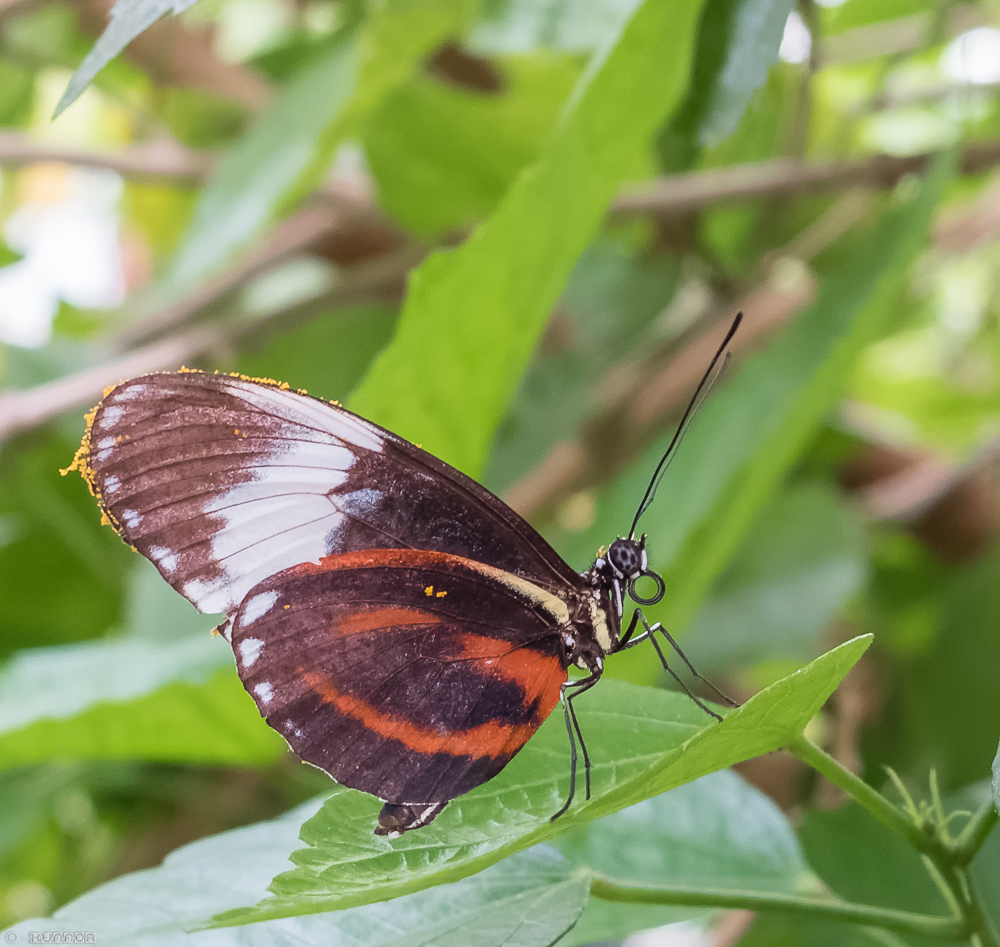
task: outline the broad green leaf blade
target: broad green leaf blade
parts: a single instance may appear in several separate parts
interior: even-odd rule
[[[356,33],[345,32],[327,54],[303,69],[271,104],[255,126],[220,160],[198,201],[190,227],[175,258],[168,279],[172,287],[187,287],[221,266],[240,247],[284,209],[319,183],[338,145],[366,119],[392,91],[413,75],[426,54],[449,36],[461,32],[473,8],[472,0],[389,0],[374,7],[371,17]]]
[[[715,890],[750,891],[795,894],[817,891],[820,884],[807,866],[793,829],[774,803],[735,773],[723,770],[584,826],[577,826],[557,841],[558,848],[572,860],[616,881],[637,885],[701,887]],[[621,941],[632,932],[705,914],[703,909],[615,904],[592,899],[578,924],[563,943],[567,946],[603,940]]]
[[[317,808],[314,802],[273,820],[203,839],[169,854],[160,867],[116,878],[61,908],[53,917],[26,921],[10,929],[22,939],[37,931],[92,931],[100,944],[112,947],[168,947],[181,943],[199,947],[270,947],[276,944],[294,944],[299,947],[447,947],[548,947],[570,928],[582,912],[589,893],[590,872],[575,867],[555,850],[545,847],[522,853],[470,879],[391,902],[304,918],[273,921],[241,929],[191,930],[208,915],[262,896],[269,878],[287,864],[301,821]]]
[[[607,680],[576,705],[593,763],[593,796],[589,803],[579,798],[570,811],[554,823],[550,820],[568,792],[569,754],[563,722],[554,714],[512,763],[496,779],[453,802],[430,826],[394,840],[372,835],[380,802],[367,794],[339,788],[303,828],[302,837],[308,846],[291,856],[297,868],[273,879],[274,896],[255,907],[230,912],[215,919],[220,924],[237,924],[357,906],[467,877],[515,852],[555,837],[578,824],[588,822],[750,757],[777,749],[804,728],[870,643],[868,637],[854,639],[755,696],[719,724],[705,726],[705,714],[684,695]]]
[[[365,154],[376,182],[381,206],[411,232],[429,237],[471,226],[492,212],[521,169],[536,158],[551,134],[562,107],[582,71],[578,57],[542,55],[530,57],[510,57],[495,64],[504,80],[500,93],[484,94],[447,84],[428,74],[419,75],[392,95],[368,122],[364,140]]]
[[[110,13],[110,21],[104,31],[72,77],[55,110],[53,118],[57,117],[80,96],[96,75],[130,42],[170,11],[178,15],[198,0],[118,0]]]
[[[769,67],[776,61],[788,14],[795,8],[794,0],[743,0],[733,9],[730,39],[722,65],[710,90],[707,108],[701,120],[699,131],[700,143],[712,147],[726,139],[736,128],[754,92],[765,84]]]
[[[648,533],[650,558],[663,574],[667,592],[662,604],[649,612],[675,633],[684,627],[770,497],[810,441],[823,417],[842,393],[855,358],[896,316],[895,302],[915,253],[925,240],[930,218],[951,168],[946,161],[921,186],[915,197],[888,212],[872,233],[858,240],[843,265],[823,279],[816,301],[760,353],[748,359],[725,385],[706,401],[662,483],[656,500],[639,524],[639,531]],[[598,546],[627,529],[650,475],[666,445],[661,440],[600,499],[594,525],[577,544],[575,553],[592,555]]]
[[[519,176],[492,217],[457,250],[433,254],[414,274],[394,342],[382,354],[351,402],[351,408],[423,446],[474,477],[483,469],[489,445],[539,336],[578,256],[591,240],[622,180],[640,169],[652,133],[677,104],[687,84],[692,39],[700,3],[681,0],[646,0],[627,24],[612,50],[596,58],[579,82],[545,153]]]
[[[149,639],[101,641],[20,652],[0,671],[0,767],[11,767],[57,758],[129,758],[165,761],[247,765],[268,763],[283,753],[283,741],[260,720],[236,675],[228,645],[207,635],[163,642]]]

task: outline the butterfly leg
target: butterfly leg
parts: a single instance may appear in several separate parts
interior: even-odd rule
[[[680,649],[675,640],[666,631],[659,622],[652,625],[648,623],[639,607],[633,614],[628,631],[623,637],[624,644],[619,647],[623,650],[630,648],[648,639],[653,644],[663,667],[675,680],[687,696],[709,715],[720,721],[722,717],[710,708],[693,693],[670,666],[655,636],[656,632],[662,633],[667,639],[694,676],[705,683],[725,700],[735,706],[735,702],[721,693],[718,689],[698,673]],[[641,621],[645,631],[632,639],[631,635],[636,624]]]
[[[569,809],[575,794],[577,763],[577,748],[576,744],[578,738],[584,761],[586,788],[586,797],[589,801],[591,793],[590,774],[591,764],[572,701],[597,683],[601,676],[600,671],[595,671],[589,677],[579,680],[565,682],[560,689],[560,701],[563,706],[565,722],[570,743],[571,755],[571,768],[569,793],[565,803],[551,818],[552,822]]]

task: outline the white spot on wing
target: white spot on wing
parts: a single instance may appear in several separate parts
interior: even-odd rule
[[[245,627],[255,621],[271,609],[279,597],[279,593],[273,589],[256,595],[247,602],[242,611],[241,625]]]
[[[263,682],[254,686],[254,692],[260,699],[261,703],[268,704],[273,699],[273,690],[272,685],[268,682]]]
[[[335,551],[338,536],[345,528],[345,510],[355,515],[367,513],[380,498],[378,491],[363,489],[345,495],[334,493],[346,483],[359,450],[381,452],[386,438],[367,422],[311,398],[234,378],[215,377],[214,386],[245,403],[247,411],[267,413],[266,434],[257,442],[267,453],[257,454],[252,468],[241,473],[252,478],[219,491],[202,508],[211,521],[210,570],[199,568],[184,585],[184,594],[204,611],[232,611],[257,584],[284,569],[305,562],[315,562]],[[241,620],[245,626],[258,617],[247,607]]]
[[[115,392],[112,397],[115,402],[138,400],[146,395],[149,386],[143,384],[136,384],[121,388]]]
[[[120,481],[118,477],[114,475],[109,475],[104,482],[103,489],[105,494],[111,494],[117,491],[120,485]]]
[[[114,425],[121,419],[125,409],[119,406],[108,406],[103,409],[101,424],[106,425]]]
[[[241,640],[238,646],[241,664],[245,668],[251,667],[258,659],[264,643],[262,639],[249,637]]]
[[[149,550],[148,555],[152,560],[164,570],[171,573],[176,571],[178,564],[178,556],[166,547],[152,546]]]
[[[122,519],[127,527],[131,529],[136,529],[141,524],[143,517],[138,511],[132,510],[125,510],[122,514]]]

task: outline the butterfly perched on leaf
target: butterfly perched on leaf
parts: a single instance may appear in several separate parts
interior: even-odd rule
[[[120,537],[154,563],[167,582],[203,612],[228,616],[220,630],[233,647],[239,675],[263,716],[300,757],[345,784],[383,799],[376,834],[393,835],[428,824],[454,798],[493,778],[518,752],[556,706],[562,702],[573,758],[568,808],[575,789],[577,743],[582,747],[589,795],[589,762],[572,701],[600,680],[605,657],[663,630],[647,624],[638,608],[623,633],[626,596],[648,605],[663,596],[663,579],[649,571],[643,538],[634,539],[636,523],[650,500],[670,452],[660,464],[627,539],[619,539],[583,574],[573,570],[527,522],[482,486],[432,455],[353,413],[270,380],[186,371],[139,376],[111,387],[88,418],[88,429],[71,468],[79,470]],[[651,600],[637,595],[634,583],[644,575],[653,578],[658,592]],[[567,669],[575,664],[586,675],[570,680]],[[738,324],[737,319],[713,363],[714,367]]]

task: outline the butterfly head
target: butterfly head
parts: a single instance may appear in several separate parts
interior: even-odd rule
[[[616,607],[620,619],[624,610],[624,593],[640,605],[653,605],[661,600],[665,591],[665,585],[660,575],[648,569],[648,556],[645,548],[646,536],[642,535],[639,540],[619,537],[606,550],[602,547],[591,571],[593,583],[607,588],[610,599]],[[649,579],[656,585],[652,596],[645,597],[637,592],[636,583],[641,579]]]

